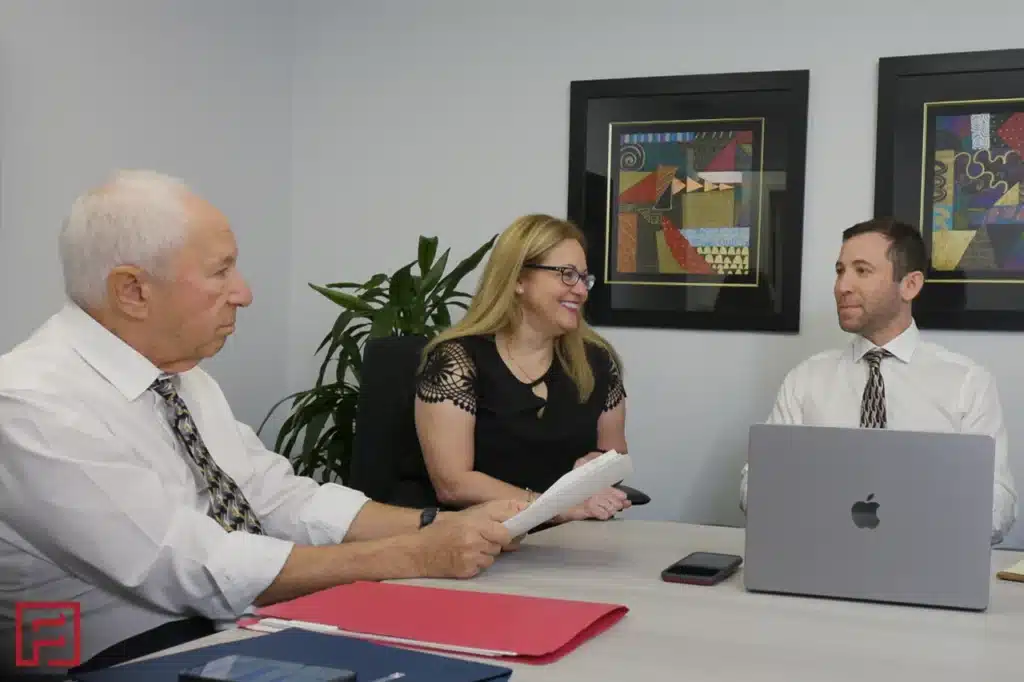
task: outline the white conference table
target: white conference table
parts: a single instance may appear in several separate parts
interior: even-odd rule
[[[995,579],[994,572],[1024,558],[1024,552],[994,551],[991,605],[987,612],[979,613],[834,600],[749,593],[743,589],[742,571],[713,588],[661,582],[660,570],[693,551],[716,551],[743,555],[743,529],[656,522],[619,520],[570,524],[529,536],[517,552],[504,554],[490,570],[469,581],[415,580],[410,583],[454,588],[617,603],[629,606],[630,612],[613,627],[556,662],[547,665],[513,664],[512,682],[607,680],[630,682],[674,680],[758,682],[807,680],[837,682],[1016,680],[1024,678],[1024,584]],[[155,655],[262,634],[247,630],[228,630]]]

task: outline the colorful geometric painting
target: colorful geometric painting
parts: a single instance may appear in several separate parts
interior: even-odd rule
[[[1024,177],[1024,101],[1015,110],[997,111],[991,110],[966,113],[943,113],[941,107],[932,110],[926,154],[930,167],[926,176],[929,191],[925,192],[922,220],[926,241],[930,241],[932,270],[941,271],[958,271],[982,279],[1024,279],[1024,204],[1022,200],[1022,184]]]
[[[612,126],[611,174],[609,178],[611,194],[608,280],[674,284],[722,284],[724,275],[732,282],[756,282],[757,226],[760,218],[761,140],[760,120],[738,122],[651,124],[644,130],[642,125]]]

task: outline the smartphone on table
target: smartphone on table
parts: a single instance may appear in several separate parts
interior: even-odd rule
[[[721,582],[735,573],[742,563],[742,557],[736,555],[710,552],[695,552],[690,554],[663,570],[661,576],[663,581],[701,585],[714,585]]]

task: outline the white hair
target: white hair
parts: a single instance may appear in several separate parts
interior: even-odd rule
[[[89,191],[75,199],[58,238],[66,293],[79,306],[98,306],[105,301],[108,275],[113,268],[123,265],[134,265],[158,277],[166,273],[167,257],[182,246],[187,236],[188,219],[183,200],[188,190],[184,182],[179,179],[151,171],[118,171],[100,188]]]

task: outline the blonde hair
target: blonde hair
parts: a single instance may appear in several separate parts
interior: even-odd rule
[[[468,336],[489,335],[510,331],[521,321],[522,313],[515,293],[516,285],[525,264],[540,264],[547,253],[567,239],[575,240],[586,249],[585,235],[571,222],[542,214],[530,214],[516,219],[497,239],[486,264],[474,296],[464,316],[459,322],[430,340],[423,351],[423,361],[436,346],[450,340]],[[612,346],[581,319],[579,326],[557,338],[555,342],[555,356],[576,387],[581,401],[586,403],[594,389],[595,379],[587,354],[586,343],[605,349],[621,374],[621,360]]]

